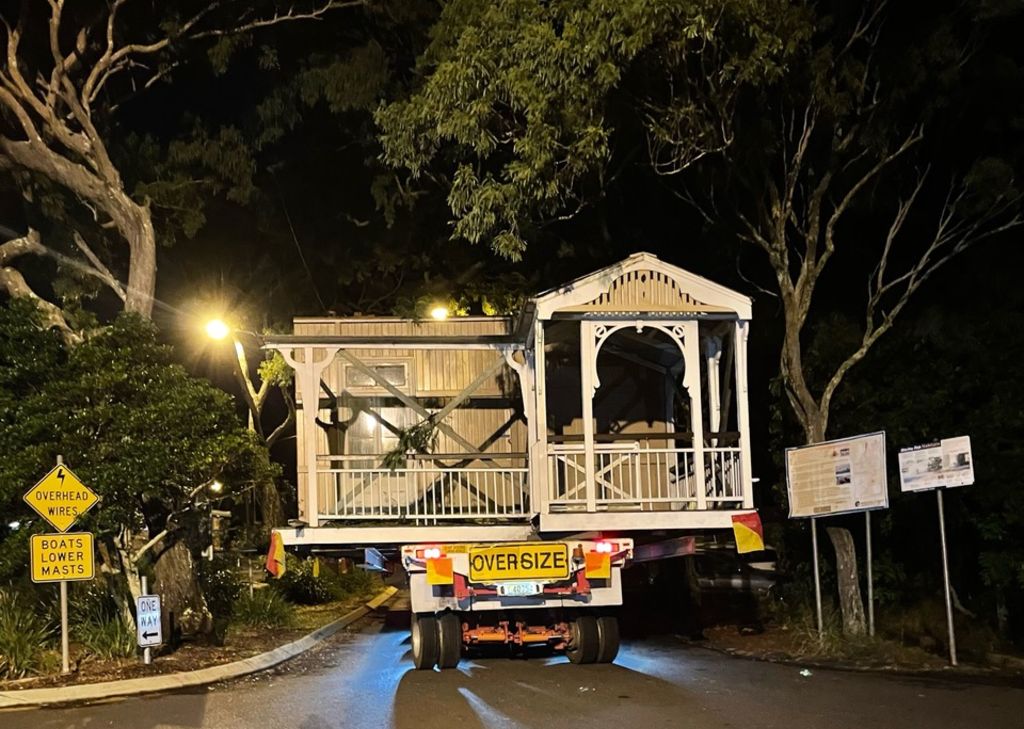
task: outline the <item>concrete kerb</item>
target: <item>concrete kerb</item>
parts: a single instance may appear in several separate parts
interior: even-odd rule
[[[6,709],[77,703],[179,689],[214,683],[269,669],[299,655],[378,608],[393,597],[399,591],[394,587],[387,587],[373,599],[336,620],[290,643],[267,652],[234,662],[191,671],[139,678],[80,685],[0,692],[0,710]]]

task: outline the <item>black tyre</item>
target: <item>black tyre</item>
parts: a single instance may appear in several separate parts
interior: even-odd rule
[[[620,635],[618,618],[613,616],[602,616],[597,619],[598,642],[599,646],[595,662],[602,663],[611,663],[616,658],[620,644]]]
[[[411,644],[413,661],[416,669],[425,670],[432,669],[439,659],[439,639],[438,620],[432,615],[413,615],[411,623]]]
[[[453,668],[457,666],[460,659],[462,647],[462,628],[461,621],[456,613],[448,612],[441,615],[437,620],[439,631],[439,648],[438,667],[443,669]]]
[[[573,664],[586,664],[593,663],[597,657],[599,648],[599,639],[597,621],[592,615],[584,615],[579,617],[571,623],[569,644],[566,650],[566,655]]]

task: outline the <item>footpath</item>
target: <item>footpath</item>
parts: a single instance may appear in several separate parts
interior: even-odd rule
[[[60,687],[17,690],[0,692],[0,710],[79,703],[158,692],[169,691],[224,681],[271,668],[295,657],[349,626],[392,599],[398,591],[396,587],[387,587],[370,601],[332,622],[299,639],[270,651],[241,660],[191,671],[130,679]]]

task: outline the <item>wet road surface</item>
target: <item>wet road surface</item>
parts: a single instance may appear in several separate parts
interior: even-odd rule
[[[962,684],[944,681],[817,670],[809,677],[801,676],[798,668],[732,658],[665,639],[627,642],[614,665],[573,666],[561,657],[534,657],[527,660],[497,656],[463,660],[458,671],[413,671],[407,633],[396,610],[390,618],[370,617],[311,652],[270,672],[198,690],[77,707],[0,712],[2,729],[157,729],[187,727],[226,729],[334,729],[343,728],[446,729],[564,727],[576,729],[676,727],[698,729],[746,728],[917,729],[1024,727],[1024,688]]]

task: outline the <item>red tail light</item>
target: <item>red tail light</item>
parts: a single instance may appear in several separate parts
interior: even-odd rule
[[[611,554],[619,551],[619,545],[613,542],[603,541],[598,541],[595,546],[595,552],[606,554]]]
[[[443,556],[444,553],[441,547],[437,546],[431,546],[418,549],[416,550],[415,555],[417,559],[437,559]]]

